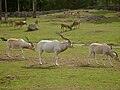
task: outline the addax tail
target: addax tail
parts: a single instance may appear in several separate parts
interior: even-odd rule
[[[2,37],[1,36],[2,41],[7,41],[7,39],[6,39]]]

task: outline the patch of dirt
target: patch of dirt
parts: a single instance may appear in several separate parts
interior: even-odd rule
[[[50,24],[54,25],[60,25],[60,23],[54,23],[56,22]]]
[[[64,22],[61,20],[48,20],[45,22]]]
[[[63,22],[73,22],[73,20],[66,20]]]
[[[117,11],[116,16],[120,18],[120,12],[118,12]]]
[[[1,78],[0,79],[0,83],[3,84],[8,84],[12,81],[17,79],[18,78],[20,77],[17,75],[9,75],[11,74],[5,76]]]
[[[0,58],[0,62],[5,62],[18,61],[23,61],[19,58],[9,58],[5,57],[7,58],[2,57],[4,58]]]
[[[55,65],[45,65],[47,64],[43,65],[35,64],[37,65],[31,65],[23,67],[21,68],[30,69],[55,69],[59,67]]]
[[[108,19],[104,16],[102,15],[91,15],[93,16],[89,16],[88,19],[88,20],[92,21],[91,20],[95,21],[104,20]]]
[[[101,30],[95,30],[94,31],[86,32],[88,33],[92,33],[90,34],[98,33],[107,32],[109,31]]]

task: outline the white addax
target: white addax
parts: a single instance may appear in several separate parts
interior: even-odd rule
[[[61,26],[61,30],[62,28],[64,32],[64,29],[68,28],[68,29],[72,30],[72,28],[69,24],[65,23],[62,23]]]
[[[113,49],[109,48],[111,47],[106,44],[92,43],[89,47],[89,51],[88,60],[88,64],[90,64],[90,57],[93,52],[94,56],[94,60],[95,60],[97,64],[99,64],[96,58],[96,54],[102,54],[103,65],[105,65],[103,58],[104,60],[104,56],[107,56],[107,58],[111,66],[113,66],[113,65],[110,60],[110,57],[114,59],[115,60],[119,61],[119,59],[118,54],[114,51],[111,50]]]
[[[18,39],[14,38],[6,39],[2,37],[1,38],[3,41],[7,41],[7,49],[6,53],[9,58],[11,57],[10,54],[10,48],[20,49],[21,50],[21,54],[22,58],[26,58],[23,56],[23,48],[34,50],[35,50],[35,48],[32,42],[31,43],[27,37],[26,36],[27,40],[27,43],[26,41],[22,39]]]
[[[39,57],[39,63],[42,64],[41,57],[41,56],[43,52],[44,51],[48,53],[54,53],[54,59],[56,60],[55,64],[58,65],[58,61],[57,63],[58,58],[58,54],[68,49],[68,48],[72,48],[73,46],[68,38],[63,37],[60,33],[56,33],[64,39],[68,41],[66,42],[60,42],[57,40],[42,40],[38,43]]]

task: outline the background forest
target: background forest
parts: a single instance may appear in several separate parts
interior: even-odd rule
[[[39,11],[51,10],[66,9],[73,9],[88,8],[100,8],[109,9],[120,10],[120,0],[0,0],[0,2],[3,4],[1,5],[0,6],[2,6],[2,11],[5,11],[5,1],[7,4],[8,9],[6,9],[10,12],[18,11],[18,7],[19,7],[19,11],[32,11],[33,9],[33,2],[36,7],[36,10]]]

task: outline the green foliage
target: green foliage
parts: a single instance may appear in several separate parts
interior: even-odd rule
[[[96,6],[96,7],[98,6],[102,8],[103,6],[103,8],[106,7],[106,8],[110,6],[111,6],[111,10],[114,6],[116,9],[116,6],[119,10],[120,1],[118,0],[36,0],[37,4],[37,5],[36,7],[38,11],[52,10],[65,9],[75,9],[86,8],[92,6]],[[32,11],[33,9],[33,0],[19,0],[20,2],[20,11]],[[17,11],[18,6],[17,3],[18,5],[18,0],[7,0],[8,7],[8,11]],[[4,8],[4,2],[5,4],[4,0],[2,0],[3,4],[2,2],[2,10],[5,11]]]

